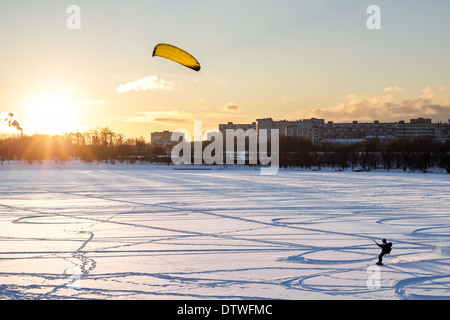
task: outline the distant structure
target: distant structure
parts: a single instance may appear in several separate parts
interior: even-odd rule
[[[251,124],[233,124],[233,122],[229,122],[226,124],[219,124],[219,131],[223,134],[221,135],[226,136],[226,130],[229,129],[235,130],[240,129],[244,130],[245,131],[249,129],[257,129],[256,124],[256,122],[252,122]]]
[[[258,134],[260,129],[273,130],[279,130],[279,137],[298,137],[306,139],[314,143],[337,143],[348,144],[366,141],[373,139],[383,140],[417,138],[430,138],[442,141],[446,141],[450,140],[450,121],[433,123],[431,119],[420,118],[412,119],[408,123],[403,120],[397,122],[387,123],[383,123],[377,120],[367,123],[359,122],[355,120],[350,123],[337,123],[315,118],[292,121],[286,120],[279,120],[275,121],[271,118],[261,118],[252,123],[244,124],[234,124],[232,121],[225,124],[219,124],[219,130],[225,139],[227,129],[236,130],[241,129],[245,131],[253,128]],[[151,135],[151,145],[166,148],[170,148],[177,144],[177,141],[171,141],[172,132],[168,131],[154,132]]]
[[[450,139],[450,122],[446,123],[432,123],[432,120],[423,118],[411,119],[409,124],[402,120],[392,123],[382,123],[378,120],[368,123],[361,123],[357,121],[353,121],[350,123],[335,123],[332,121],[325,122],[325,120],[315,118],[292,121],[284,120],[275,121],[271,118],[262,118],[257,120],[251,124],[233,124],[231,121],[226,124],[219,124],[219,131],[225,134],[226,129],[241,129],[246,130],[251,128],[258,130],[265,129],[270,130],[274,129],[279,130],[280,137],[299,137],[307,139],[314,143],[323,142],[339,142],[352,143],[359,142],[370,139],[384,139],[407,138],[427,137],[440,140],[446,140]]]
[[[174,145],[178,143],[177,141],[173,141],[171,140],[172,134],[174,132],[167,131],[164,131],[160,132],[155,132],[151,133],[151,145],[153,146],[157,146],[165,148],[173,147]]]

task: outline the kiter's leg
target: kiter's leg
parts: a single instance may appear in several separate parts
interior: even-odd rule
[[[382,251],[379,255],[379,259],[378,264],[382,264],[382,258],[384,255],[384,254]]]

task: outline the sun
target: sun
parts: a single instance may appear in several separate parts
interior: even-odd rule
[[[78,117],[76,103],[74,100],[62,95],[53,95],[51,96],[41,97],[30,102],[27,108],[26,117],[28,120],[24,129],[29,132],[41,134],[58,135],[69,132],[76,131],[77,115]]]

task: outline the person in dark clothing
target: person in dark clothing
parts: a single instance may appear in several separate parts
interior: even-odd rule
[[[379,255],[379,261],[375,264],[379,265],[383,265],[382,260],[383,256],[386,254],[390,254],[392,246],[392,244],[391,242],[387,243],[386,239],[382,239],[382,244],[378,244],[375,240],[375,242],[381,249],[382,250],[380,254]]]

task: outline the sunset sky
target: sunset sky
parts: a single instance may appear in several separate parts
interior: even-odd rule
[[[336,121],[399,121],[421,116],[443,121],[450,119],[450,2],[446,0],[415,1],[407,0],[272,1],[256,0],[227,1],[77,0],[28,0],[6,1],[0,1],[1,74],[0,81],[0,113],[13,112],[27,134],[83,130],[88,126],[108,127],[129,137],[143,136],[148,140],[152,131],[181,128],[192,129],[195,120],[203,121],[204,129],[217,127],[218,123],[248,123],[262,117],[295,120],[314,116]],[[199,73],[152,55],[153,46],[161,42],[175,45],[188,51],[198,59],[202,67]],[[373,3],[381,7],[381,30],[368,30],[366,8]],[[81,8],[81,30],[67,29],[67,7],[74,4]],[[0,132],[13,132],[3,120]]]

